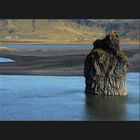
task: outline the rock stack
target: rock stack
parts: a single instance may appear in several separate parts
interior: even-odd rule
[[[109,33],[108,33],[105,38],[101,40],[97,39],[93,44],[94,46],[90,53],[87,56],[85,60],[84,71],[85,81],[86,85],[85,92],[86,94],[103,95],[113,95],[111,96],[120,95],[127,95],[126,76],[126,74],[128,70],[128,57],[120,50],[119,39],[117,32],[113,31]]]

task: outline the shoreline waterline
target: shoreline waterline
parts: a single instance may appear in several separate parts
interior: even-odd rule
[[[0,41],[0,44],[59,44],[57,45],[62,44],[73,44],[71,45],[77,44],[81,45],[84,44],[88,44],[86,45],[90,44],[89,45],[93,43],[95,40],[91,41],[87,40],[89,41],[83,41],[85,40],[81,41],[67,41],[59,40],[61,41],[55,40],[10,40],[8,41]],[[140,43],[139,40],[128,40],[130,41],[126,40],[122,40],[124,41],[120,41],[120,44],[139,44]]]

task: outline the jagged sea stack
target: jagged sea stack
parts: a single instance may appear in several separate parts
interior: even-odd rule
[[[113,95],[111,96],[120,95],[127,95],[126,74],[128,70],[128,57],[120,50],[119,41],[119,37],[117,33],[118,32],[113,31],[109,33],[108,33],[104,39],[100,40],[99,39],[97,40],[93,43],[94,47],[91,51],[87,56],[85,60],[84,71],[85,81],[86,85],[85,92],[86,94],[101,95]]]

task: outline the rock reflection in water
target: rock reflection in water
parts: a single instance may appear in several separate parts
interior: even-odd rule
[[[86,110],[86,114],[88,119],[90,120],[113,121],[125,120],[126,118],[126,105],[125,107],[126,103],[128,97],[126,96],[105,96],[89,95],[84,95],[86,96],[85,98],[86,102],[85,100],[86,106],[85,104]]]

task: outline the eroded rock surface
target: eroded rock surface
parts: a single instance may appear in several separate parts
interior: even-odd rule
[[[87,56],[85,61],[84,70],[85,81],[86,85],[85,92],[86,94],[103,95],[127,95],[126,74],[128,70],[128,58],[121,50],[119,44],[119,37],[117,33],[118,32],[113,31],[108,34],[107,34],[105,38],[101,40],[97,40],[93,43],[94,47],[91,51]]]

